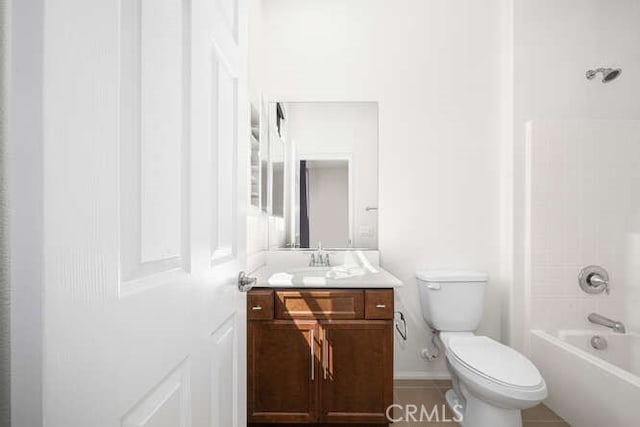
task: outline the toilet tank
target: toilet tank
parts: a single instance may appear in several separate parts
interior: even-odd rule
[[[439,331],[445,332],[476,331],[482,316],[484,300],[484,293],[488,278],[488,274],[480,271],[458,270],[421,270],[416,273],[423,318],[430,327]]]

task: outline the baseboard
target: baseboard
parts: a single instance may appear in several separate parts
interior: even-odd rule
[[[416,371],[400,371],[394,373],[394,380],[433,380],[450,379],[450,374],[447,372],[438,372]]]

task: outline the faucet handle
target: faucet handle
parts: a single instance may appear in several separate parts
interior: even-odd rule
[[[578,280],[579,284],[583,291],[590,294],[597,294],[603,292],[609,294],[610,290],[609,283],[609,276],[606,270],[599,266],[591,265],[583,268],[580,272]]]
[[[608,279],[603,278],[600,274],[596,273],[594,273],[588,277],[587,281],[592,287],[596,288],[600,288],[604,287],[606,294],[610,293],[609,283]]]

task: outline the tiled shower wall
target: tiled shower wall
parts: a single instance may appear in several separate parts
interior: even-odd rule
[[[586,320],[587,315],[594,311],[611,318],[623,320],[629,330],[640,331],[640,225],[640,121],[624,120],[590,121],[535,121],[527,124],[527,219],[528,229],[526,258],[528,282],[529,323],[531,328],[551,330],[566,329],[592,329],[597,328]],[[578,275],[581,268],[591,264],[601,265],[610,273],[611,294],[588,295],[578,287]]]

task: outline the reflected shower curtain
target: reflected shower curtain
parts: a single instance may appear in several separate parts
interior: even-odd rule
[[[309,238],[310,234],[309,225],[308,198],[308,172],[305,160],[301,160],[300,163],[300,208],[299,212],[300,220],[299,222],[300,226],[300,248],[309,248]]]

